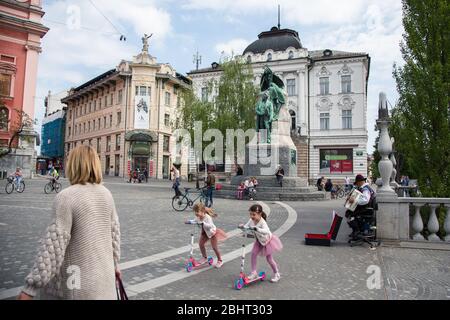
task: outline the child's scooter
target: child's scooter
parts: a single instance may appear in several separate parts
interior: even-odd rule
[[[187,272],[191,272],[194,270],[200,269],[206,266],[210,266],[213,265],[214,261],[213,257],[208,257],[206,262],[202,263],[202,264],[193,257],[194,247],[194,233],[191,233],[191,240],[190,244],[191,246],[190,255],[185,265],[185,268]],[[190,220],[184,223],[187,224],[196,225],[198,226],[203,224],[194,220]]]
[[[240,290],[245,286],[247,286],[258,281],[264,281],[266,277],[266,273],[263,271],[259,272],[258,277],[252,280],[249,279],[248,275],[246,275],[244,271],[245,261],[245,244],[242,244],[241,266],[240,275],[239,274],[239,279],[235,280],[234,285],[235,289]],[[254,228],[238,227],[243,230],[244,234],[243,236],[246,237],[248,232],[250,231],[254,231],[255,229]]]

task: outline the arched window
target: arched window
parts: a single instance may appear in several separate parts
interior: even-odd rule
[[[0,110],[0,131],[8,131],[9,109],[5,107],[1,107]]]
[[[272,61],[272,53],[268,53],[267,57],[267,61]]]
[[[252,60],[250,55],[248,55],[247,58],[247,63],[251,63]]]
[[[288,59],[293,59],[294,57],[294,55],[293,51],[289,51],[289,55]]]
[[[296,113],[292,110],[289,111],[291,118],[291,131],[297,130],[296,129]]]

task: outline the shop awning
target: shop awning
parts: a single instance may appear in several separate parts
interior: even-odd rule
[[[126,141],[137,142],[156,142],[158,141],[158,137],[156,133],[151,131],[134,130],[129,132],[125,135],[125,139]]]

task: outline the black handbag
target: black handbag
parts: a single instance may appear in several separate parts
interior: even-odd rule
[[[121,278],[117,277],[116,278],[116,286],[117,300],[129,300],[123,285]]]

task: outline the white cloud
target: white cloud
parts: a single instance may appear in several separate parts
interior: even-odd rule
[[[36,115],[39,120],[44,116],[43,98],[49,90],[56,92],[80,85],[91,78],[117,66],[122,59],[130,59],[140,51],[142,45],[140,39],[144,33],[153,34],[150,43],[150,52],[153,46],[160,47],[166,38],[172,34],[171,17],[169,13],[163,9],[157,8],[153,1],[145,0],[124,1],[120,0],[93,0],[94,4],[108,17],[117,28],[113,27],[88,1],[61,0],[49,2],[44,2],[45,15],[42,22],[51,29],[42,40],[43,51],[39,60],[38,83],[35,103]],[[122,32],[127,38],[126,42],[118,41]]]
[[[402,8],[401,1],[355,0],[336,1],[326,0],[273,0],[269,1],[247,0],[238,1],[230,0],[189,0],[183,7],[189,10],[206,10],[219,13],[223,11],[237,19],[247,16],[259,16],[273,13],[275,25],[278,4],[281,4],[281,27],[295,28],[301,26],[298,31],[304,46],[311,50],[316,50],[328,48],[338,50],[369,53],[371,57],[371,66],[368,93],[368,128],[369,136],[368,151],[372,152],[375,138],[378,133],[373,130],[377,113],[378,97],[379,91],[385,91],[393,105],[398,97],[392,75],[393,62],[402,63],[399,45],[403,31],[402,22]],[[230,47],[230,42],[216,45],[216,50],[220,51]]]
[[[225,42],[218,43],[215,47],[216,52],[220,54],[224,54],[225,56],[240,55],[248,45],[250,41],[240,38],[236,38]]]

